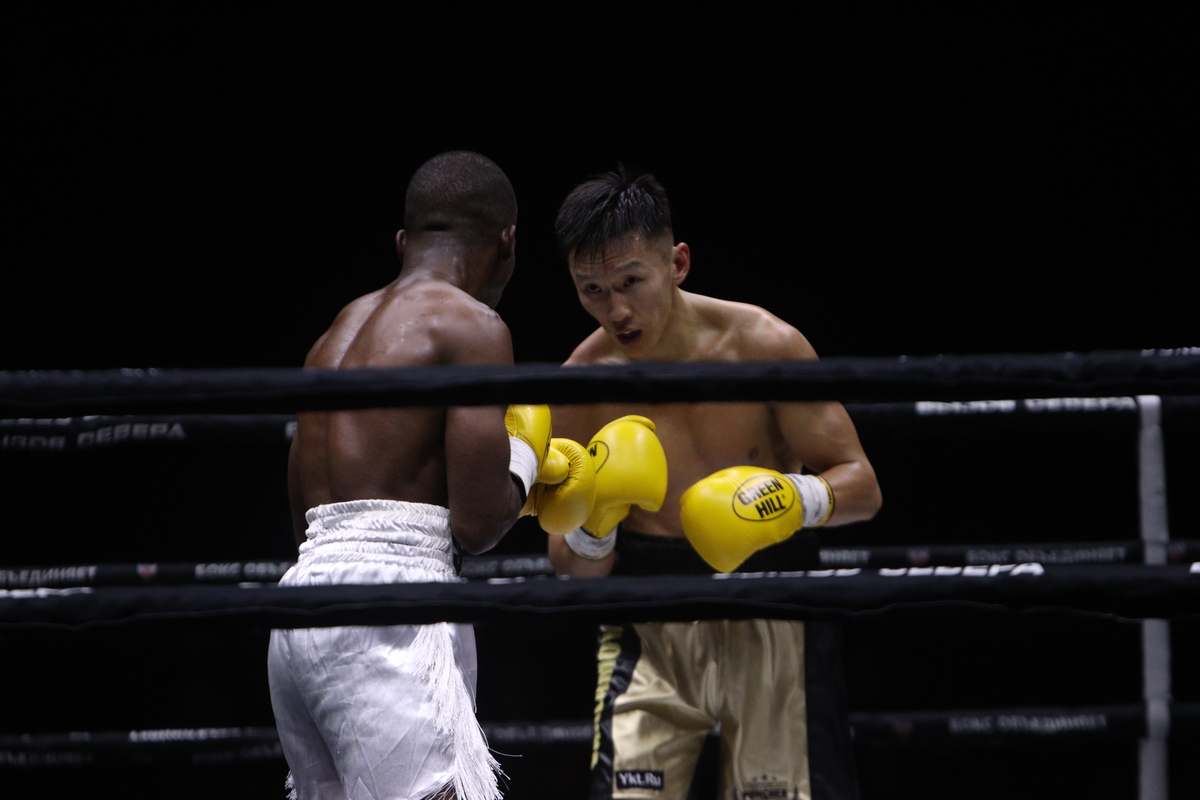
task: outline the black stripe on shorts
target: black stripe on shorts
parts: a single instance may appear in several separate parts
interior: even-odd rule
[[[612,718],[616,699],[629,690],[634,670],[641,655],[641,641],[632,624],[621,626],[606,626],[601,628],[598,646],[598,667],[602,669],[606,642],[619,647],[596,722],[598,738],[593,756],[594,762],[590,800],[612,800],[614,783]],[[602,676],[598,673],[598,683]],[[614,635],[620,630],[619,636]]]

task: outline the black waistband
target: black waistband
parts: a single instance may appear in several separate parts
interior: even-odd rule
[[[617,556],[612,575],[658,575],[665,574],[688,575],[715,574],[715,570],[700,557],[685,538],[644,534],[621,527],[617,533],[616,550]],[[815,532],[801,531],[785,541],[761,550],[754,554],[735,571],[742,572],[790,571],[814,569],[819,567],[818,541]]]

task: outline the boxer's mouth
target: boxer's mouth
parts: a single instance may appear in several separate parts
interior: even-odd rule
[[[620,343],[624,345],[628,345],[636,343],[640,339],[642,332],[640,329],[623,333],[617,333],[616,335]]]

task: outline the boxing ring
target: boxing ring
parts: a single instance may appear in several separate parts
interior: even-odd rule
[[[752,364],[661,364],[564,370],[547,365],[332,372],[294,369],[253,370],[0,373],[0,454],[6,457],[96,451],[134,443],[167,447],[204,442],[287,442],[294,431],[296,411],[402,406],[599,402],[843,401],[860,430],[922,429],[931,425],[1022,429],[1039,425],[1126,426],[1137,433],[1139,538],[1063,543],[861,546],[824,546],[819,570],[645,579],[612,577],[603,581],[553,580],[544,554],[467,557],[461,584],[274,587],[291,562],[75,564],[0,567],[0,631],[74,631],[163,626],[179,621],[235,626],[304,627],[449,621],[537,624],[549,618],[587,624],[615,618],[643,621],[759,617],[848,619],[932,612],[1064,614],[1103,620],[1141,621],[1142,703],[1089,707],[1025,707],[966,711],[851,714],[857,747],[998,745],[1015,741],[1138,740],[1140,798],[1167,798],[1167,738],[1200,735],[1200,703],[1172,702],[1169,620],[1200,617],[1200,541],[1169,536],[1162,414],[1200,415],[1200,354],[1194,350],[1080,355],[864,359]],[[282,759],[274,729],[249,726],[26,734],[0,730],[0,770],[147,763],[229,764]],[[583,745],[593,738],[590,720],[537,723],[484,721],[492,747]],[[244,668],[265,677],[265,661]]]

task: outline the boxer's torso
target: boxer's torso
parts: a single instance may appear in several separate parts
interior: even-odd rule
[[[370,498],[447,506],[444,408],[403,408],[332,412],[300,413],[289,466],[291,472],[293,515],[318,505]],[[444,363],[443,339],[451,335],[457,315],[492,314],[490,309],[454,287],[437,280],[397,281],[348,305],[308,354],[305,367],[339,368],[427,366]]]
[[[761,466],[785,472],[799,472],[802,466],[781,434],[772,403],[683,403],[679,404],[602,404],[570,407],[560,434],[559,411],[555,411],[555,435],[578,436],[584,442],[608,421],[627,414],[641,414],[653,420],[668,462],[668,490],[660,512],[652,513],[634,506],[624,524],[629,528],[646,534],[683,537],[678,508],[681,495],[694,483],[718,470],[737,465]],[[764,343],[783,323],[760,308],[693,295],[688,297],[702,304],[701,324],[693,334],[695,347],[684,361],[752,361],[772,357]],[[600,329],[580,346],[567,364],[609,364],[628,363],[619,346]]]
[[[668,469],[668,488],[661,510],[655,514],[634,506],[623,525],[648,534],[683,536],[679,515],[679,499],[691,485],[716,471],[735,465],[763,466],[782,471],[790,471],[791,458],[781,437],[770,405],[761,403],[627,405],[601,405],[591,411],[597,421],[594,430],[608,421],[627,414],[644,415],[653,420],[667,457]]]

